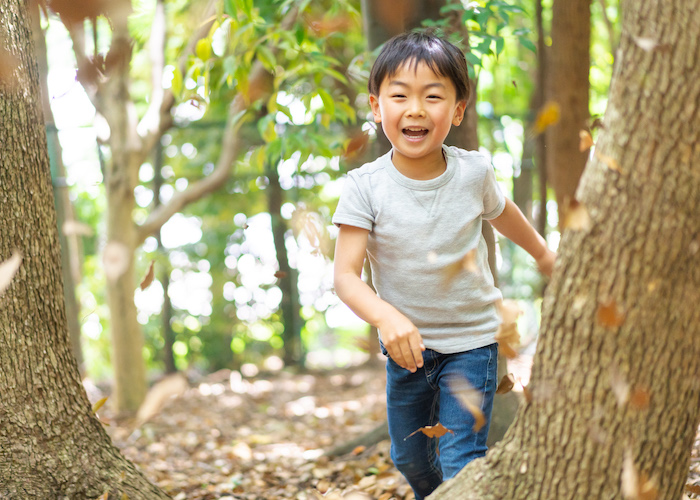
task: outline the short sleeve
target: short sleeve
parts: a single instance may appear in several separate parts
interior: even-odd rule
[[[506,200],[497,182],[493,166],[489,163],[485,176],[483,190],[483,211],[482,218],[486,220],[492,220],[499,216],[503,211],[506,204]]]
[[[371,231],[374,224],[374,215],[366,195],[364,195],[355,175],[349,174],[345,180],[340,198],[334,215],[332,219],[333,224],[339,226],[344,224],[365,229]]]

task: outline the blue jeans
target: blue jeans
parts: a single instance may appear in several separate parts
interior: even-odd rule
[[[423,352],[424,366],[413,373],[397,365],[390,357],[387,361],[387,408],[389,431],[391,439],[391,457],[395,466],[404,475],[414,491],[416,500],[421,500],[427,496],[445,480],[451,478],[471,460],[485,455],[487,449],[486,444],[497,381],[497,343],[480,348],[453,354],[443,354],[430,350]],[[477,432],[473,432],[474,418],[450,391],[447,383],[452,376],[461,381],[466,378],[473,387],[483,393],[483,402],[481,408],[488,423]],[[439,422],[454,433],[447,433],[439,438],[428,438],[421,431],[407,437],[422,427],[435,425]]]

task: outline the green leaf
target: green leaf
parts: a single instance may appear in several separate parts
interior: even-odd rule
[[[333,115],[335,114],[335,103],[332,97],[326,90],[322,89],[318,89],[317,93],[321,98],[323,102],[324,107],[328,114]]]
[[[477,55],[472,52],[465,52],[465,57],[470,64],[472,66],[476,66],[481,65],[481,60]]]
[[[500,36],[496,38],[496,56],[500,55],[503,51],[505,42],[504,38]]]
[[[257,57],[261,62],[265,68],[272,72],[274,72],[276,64],[275,58],[272,52],[267,46],[263,45],[258,45],[256,53]]]
[[[181,72],[179,68],[175,67],[173,70],[173,78],[171,83],[172,89],[173,94],[179,98],[181,96],[183,85],[183,77]]]
[[[211,48],[211,40],[208,38],[203,38],[198,41],[196,45],[196,54],[199,59],[203,61],[209,60],[212,51]]]
[[[526,48],[530,50],[534,53],[537,53],[537,49],[533,42],[530,40],[526,38],[522,37],[519,38],[521,44]]]

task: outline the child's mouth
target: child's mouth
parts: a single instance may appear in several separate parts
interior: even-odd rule
[[[408,138],[413,139],[418,139],[423,137],[429,133],[427,129],[420,127],[409,127],[402,129],[402,133]]]

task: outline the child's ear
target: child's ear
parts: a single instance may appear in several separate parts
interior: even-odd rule
[[[381,116],[379,104],[378,100],[378,96],[371,94],[369,96],[369,100],[373,115],[375,123],[381,123]]]
[[[458,103],[453,117],[452,124],[456,126],[459,126],[463,120],[467,104],[466,101],[460,101]]]

